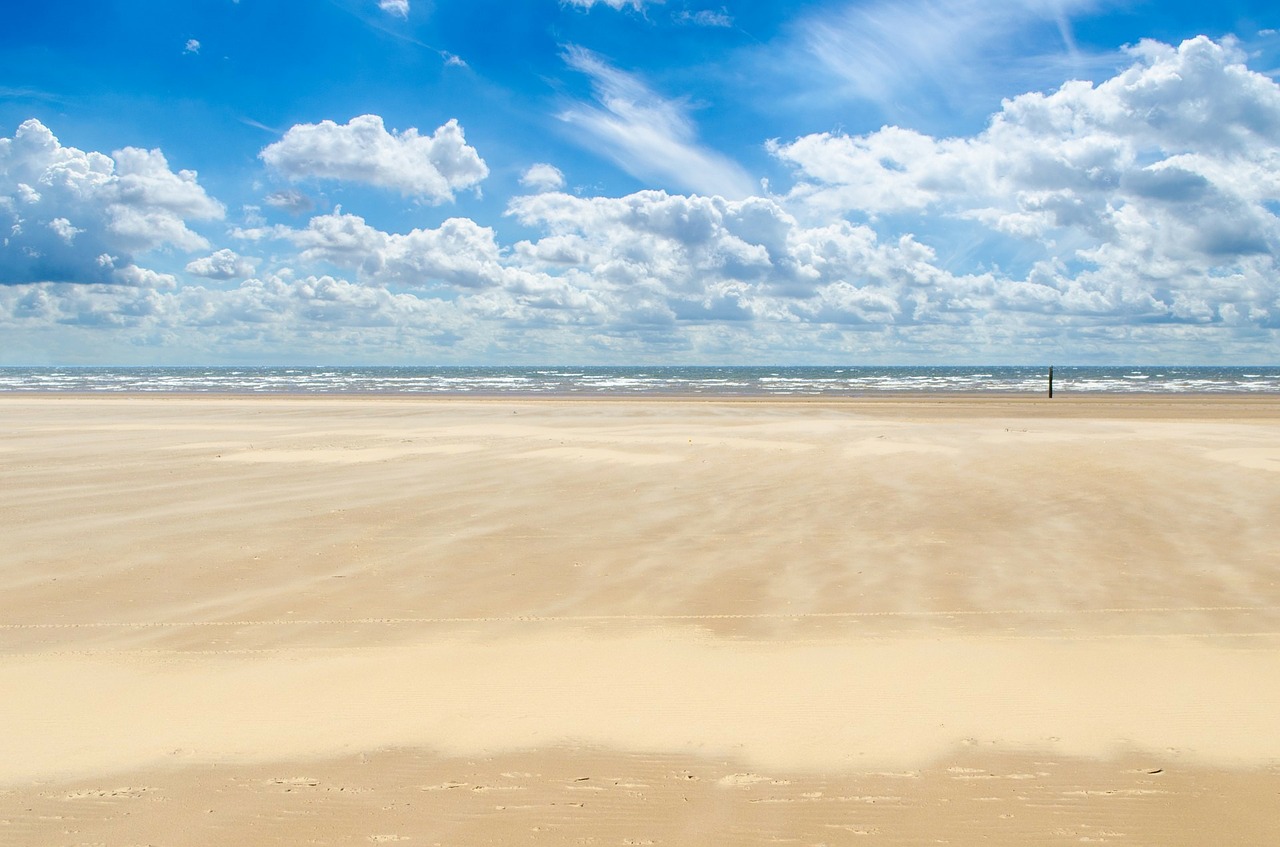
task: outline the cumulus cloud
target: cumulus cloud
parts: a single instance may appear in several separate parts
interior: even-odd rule
[[[634,177],[700,193],[740,198],[754,193],[755,183],[740,166],[728,158],[698,143],[695,125],[679,103],[662,98],[635,76],[613,67],[591,51],[578,47],[570,47],[563,57],[570,66],[590,77],[598,105],[578,104],[566,109],[559,117],[583,132],[580,142],[612,160]]]
[[[1264,351],[1279,322],[1250,308],[1248,291],[1278,294],[1274,276],[1267,282],[1265,263],[1220,281],[1213,296],[1191,289],[1159,294],[1116,279],[1107,287],[1069,276],[1055,262],[1040,263],[1022,278],[995,272],[958,273],[945,269],[935,250],[908,234],[884,240],[868,226],[849,222],[804,223],[771,197],[738,201],[646,191],[618,198],[576,197],[553,192],[516,197],[508,213],[540,236],[503,248],[490,230],[465,219],[450,219],[437,228],[390,234],[341,211],[317,217],[304,229],[277,227],[247,235],[291,243],[297,250],[292,265],[311,266],[300,280],[287,267],[224,291],[188,285],[165,293],[112,294],[103,286],[24,285],[0,288],[0,323],[10,338],[38,337],[40,328],[66,323],[124,333],[173,333],[187,350],[196,339],[217,336],[226,344],[281,345],[278,349],[306,350],[323,328],[330,360],[385,344],[390,351],[424,349],[514,361],[591,355],[620,361],[657,350],[719,360],[776,361],[782,350],[803,358],[912,355],[922,350],[969,360],[985,351],[1026,359],[1069,329],[1079,334],[1076,351],[1132,345],[1132,353],[1153,356],[1189,343],[1212,343],[1217,351]],[[1231,333],[1212,335],[1214,327],[1230,327]]]
[[[446,286],[462,289],[477,289],[500,285],[508,273],[501,263],[500,250],[493,230],[466,218],[450,218],[434,229],[414,229],[405,234],[388,233],[370,226],[362,217],[338,211],[313,218],[305,229],[278,228],[270,232],[271,236],[289,241],[300,250],[299,259],[303,262],[323,262],[338,268],[355,271],[362,282],[424,288]]]
[[[185,44],[183,52],[187,54],[197,54],[200,52],[201,44],[197,39],[189,39]]]
[[[283,355],[311,357],[328,361],[421,355],[438,356],[468,336],[477,321],[454,303],[367,286],[326,275],[295,277],[287,268],[278,273],[250,279],[228,289],[190,285],[171,291],[103,285],[34,284],[0,287],[0,327],[10,344],[26,344],[34,351],[75,341],[94,352],[129,359],[140,348],[169,348],[189,361],[207,361],[229,355],[262,361]]]
[[[172,275],[155,271],[135,265],[128,265],[116,269],[113,274],[113,281],[122,285],[145,289],[168,290],[177,288],[177,279]]]
[[[194,260],[185,266],[186,272],[195,276],[219,280],[224,280],[248,277],[253,274],[255,265],[253,260],[240,256],[230,249],[223,248],[208,256]]]
[[[1280,251],[1280,167],[1280,86],[1264,75],[1250,71],[1232,47],[1199,37],[1175,47],[1146,41],[1133,50],[1134,65],[1103,83],[1072,82],[1049,94],[1028,93],[1008,101],[983,132],[971,138],[940,139],[892,126],[863,136],[819,134],[772,146],[775,155],[794,166],[800,181],[790,198],[822,214],[887,215],[898,213],[976,222],[999,244],[1000,239],[1040,261],[1041,274],[1060,294],[1061,309],[1139,315],[1152,320],[1224,320],[1220,306],[1265,320],[1275,308],[1275,258]]]
[[[731,199],[643,190],[623,197],[578,197],[552,190],[512,198],[507,214],[539,236],[504,247],[490,228],[455,218],[436,228],[388,234],[341,210],[315,218],[303,229],[277,228],[259,235],[292,242],[302,263],[319,263],[369,284],[444,294],[472,317],[504,332],[590,332],[593,339],[644,339],[644,345],[681,344],[694,337],[746,344],[780,343],[823,326],[848,345],[852,334],[963,352],[964,343],[1017,346],[1067,327],[1100,339],[1125,326],[1124,340],[1190,337],[1176,326],[1217,325],[1264,332],[1276,324],[1277,287],[1273,250],[1250,243],[1236,216],[1213,220],[1201,210],[1200,232],[1161,235],[1165,223],[1139,203],[1175,204],[1203,197],[1212,178],[1181,163],[1178,169],[1144,160],[1125,178],[1112,180],[1099,168],[1109,147],[1065,134],[1062,142],[1076,160],[1037,137],[1016,148],[1008,138],[943,140],[885,133],[871,153],[854,151],[859,168],[874,165],[899,182],[879,190],[865,179],[845,194],[850,163],[822,146],[837,137],[813,137],[814,148],[774,149],[796,165],[802,183],[791,197]],[[960,268],[911,232],[878,232],[876,223],[840,219],[844,213],[863,214],[854,198],[880,213],[942,218],[985,227],[1003,238],[1046,246],[1024,269]],[[1099,227],[1093,207],[1074,194],[1112,183],[1118,204],[1104,223],[1111,235],[1086,240]],[[915,166],[949,151],[952,144],[974,159],[966,166],[953,160],[921,177]],[[1262,138],[1270,128],[1264,113],[1243,109]],[[1032,204],[1005,221],[1004,201]],[[1008,191],[991,189],[991,173],[1017,184]],[[986,175],[986,190],[967,182],[970,171]],[[751,338],[710,327],[753,327]],[[1049,158],[1010,161],[1019,149]],[[1080,128],[1078,116],[1061,114],[1063,126]],[[1086,177],[1070,176],[1076,161]]]
[[[72,225],[67,218],[60,217],[50,220],[47,225],[67,244],[71,245],[76,235],[84,231]]]
[[[345,328],[396,328],[411,327],[436,332],[449,325],[458,326],[460,316],[445,304],[406,294],[396,294],[381,288],[371,287],[328,275],[309,275],[295,280],[289,272],[246,280],[236,288],[225,291],[197,288],[182,292],[187,302],[181,311],[189,315],[198,307],[202,325],[223,328],[257,327],[265,334],[291,334],[299,329],[309,333],[333,331],[339,337]]]
[[[207,239],[188,228],[188,222],[222,219],[225,209],[203,191],[193,170],[172,171],[162,151],[127,147],[108,155],[64,146],[40,121],[28,120],[11,137],[0,140],[0,283],[55,281],[86,283],[103,282],[138,284],[150,280],[166,283],[172,277],[149,276],[134,267],[134,255],[163,247],[191,251],[208,248]]]
[[[761,197],[732,202],[719,197],[671,195],[658,191],[645,191],[619,198],[578,198],[563,194],[545,194],[514,198],[509,213],[526,226],[539,226],[549,234],[540,240],[517,243],[514,251],[527,266],[556,272],[629,300],[642,292],[671,315],[744,319],[753,316],[793,321],[818,310],[812,302],[833,285],[854,286],[877,302],[899,299],[952,278],[935,268],[931,251],[907,237],[892,245],[881,244],[869,228],[845,222],[817,227],[805,226],[775,201]],[[906,310],[906,306],[883,309],[888,316]]]
[[[253,349],[303,350],[321,336],[361,351],[422,349],[471,359],[620,360],[668,355],[733,361],[859,357],[1037,359],[1041,351],[1068,349],[1075,358],[1178,359],[1199,343],[1219,357],[1266,358],[1280,335],[1280,85],[1248,68],[1232,46],[1200,38],[1175,47],[1147,42],[1134,48],[1131,66],[1100,83],[1078,82],[1009,99],[981,132],[951,139],[891,126],[865,135],[817,134],[770,146],[797,177],[792,192],[768,197],[642,190],[619,198],[564,194],[562,174],[549,165],[532,166],[520,180],[532,192],[512,198],[506,210],[524,239],[506,243],[492,227],[462,217],[391,233],[339,208],[296,225],[237,230],[264,264],[204,243],[186,261],[186,276],[244,282],[206,288],[136,266],[129,254],[159,247],[194,250],[185,221],[220,212],[189,177],[171,171],[157,151],[91,155],[19,133],[5,145],[0,215],[7,269],[26,248],[95,265],[101,285],[25,284],[54,276],[25,274],[0,287],[0,324],[7,340],[40,338],[41,326],[112,330],[117,338],[227,339]],[[137,209],[120,216],[79,214],[83,205],[104,211],[127,197]],[[272,205],[288,209],[295,201],[283,192]],[[963,252],[977,242],[981,261]],[[619,96],[635,81],[622,75]]]
[[[535,191],[547,191],[558,190],[564,186],[564,177],[562,172],[554,166],[546,163],[536,163],[527,169],[520,179],[520,184]]]
[[[475,149],[466,144],[463,131],[456,120],[450,120],[428,136],[421,136],[415,128],[388,132],[381,117],[373,114],[352,118],[345,126],[326,120],[316,124],[295,124],[281,139],[262,150],[259,157],[270,166],[292,180],[323,179],[362,183],[396,191],[403,195],[438,204],[453,199],[455,191],[476,185],[489,174],[488,168]]]
[[[378,5],[381,10],[398,17],[403,18],[407,18],[410,11],[410,5],[409,0],[378,0]]]

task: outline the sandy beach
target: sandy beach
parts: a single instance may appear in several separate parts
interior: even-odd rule
[[[405,397],[11,396],[0,402],[0,845],[344,844],[467,845],[998,844],[1277,845],[1280,832],[1280,399],[1229,397],[875,397],[838,400],[429,399]]]

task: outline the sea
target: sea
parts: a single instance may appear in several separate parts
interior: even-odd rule
[[[806,396],[829,397],[921,393],[1039,394],[1048,392],[1049,366],[611,366],[565,367],[489,366],[477,367],[14,367],[0,368],[0,392],[294,394],[517,395],[627,396],[638,395],[731,397]],[[1211,393],[1248,395],[1280,393],[1280,365],[1239,367],[1203,366],[1054,366],[1054,393],[1179,394]]]

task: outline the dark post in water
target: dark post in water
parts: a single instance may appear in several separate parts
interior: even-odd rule
[[[1048,383],[1048,395],[1050,399],[1053,397],[1053,366],[1049,366]]]

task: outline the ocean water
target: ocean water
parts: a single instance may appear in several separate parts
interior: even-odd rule
[[[946,367],[831,366],[827,367],[618,367],[130,367],[0,368],[0,391],[63,392],[137,392],[333,394],[566,395],[803,396],[850,396],[910,392],[1045,393],[1048,385],[1048,366]],[[1247,394],[1280,393],[1280,366],[1230,367],[1086,367],[1057,366],[1054,370],[1055,393],[1218,393]]]

